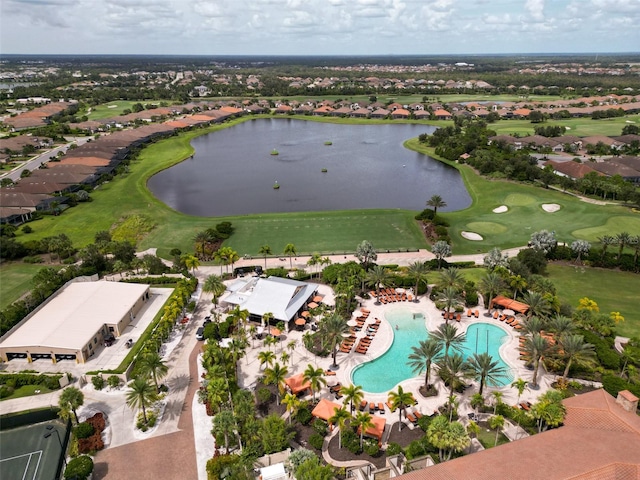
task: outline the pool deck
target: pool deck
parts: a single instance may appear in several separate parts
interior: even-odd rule
[[[392,344],[394,327],[386,320],[386,313],[400,308],[406,311],[423,314],[427,330],[432,331],[444,322],[441,312],[427,296],[420,296],[417,303],[408,301],[376,305],[375,299],[361,300],[360,308],[368,309],[370,313],[365,325],[373,322],[378,317],[382,322],[366,354],[355,353],[355,348],[349,353],[338,352],[336,359],[338,367],[335,371],[335,375],[326,375],[327,386],[316,392],[316,398],[325,398],[341,403],[343,399],[336,400],[327,387],[335,384],[350,385],[352,370],[363,363],[373,360],[386,352]],[[522,378],[530,381],[533,372],[527,369],[519,357],[519,331],[491,317],[485,308],[478,306],[479,318],[469,317],[463,312],[461,322],[452,322],[464,333],[473,323],[487,323],[501,328],[507,336],[499,350],[502,358],[509,367],[514,379]],[[278,360],[283,350],[290,354],[291,358],[287,364],[290,376],[303,372],[309,364],[329,370],[332,360],[330,356],[325,358],[317,357],[306,350],[302,343],[303,331],[291,331],[284,334],[280,343],[274,347]],[[440,392],[437,396],[425,398],[419,393],[419,388],[424,382],[424,374],[405,380],[400,383],[404,390],[412,392],[418,403],[413,408],[424,415],[431,415],[447,401],[448,390],[433,370],[431,377]],[[254,340],[247,350],[247,356],[239,362],[241,387],[252,389],[265,370],[260,366],[257,354],[264,349],[262,340]],[[520,398],[520,402],[528,401],[533,403],[540,394],[546,391],[554,380],[556,376],[549,375],[541,369],[539,373],[539,388],[535,390],[527,388]],[[499,391],[503,394],[502,401],[515,406],[518,397],[516,389],[508,385],[503,387],[493,387],[485,386],[484,396],[490,404],[492,391]],[[474,411],[470,405],[470,396],[478,391],[477,382],[468,381],[476,386],[458,396],[459,405],[458,410],[461,418]],[[388,393],[373,393],[365,392],[364,398],[367,402],[384,403],[388,400]],[[334,302],[333,293],[329,286],[319,285],[319,293],[324,296],[324,302],[330,305]],[[391,413],[385,405],[386,413],[375,412],[374,415],[385,417],[390,425],[398,421],[398,413]],[[295,340],[297,345],[293,351],[289,350],[286,345]],[[357,333],[358,338],[365,335],[364,331]],[[312,399],[311,393],[304,398]]]

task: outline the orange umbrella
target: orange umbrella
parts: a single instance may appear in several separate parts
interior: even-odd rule
[[[311,309],[317,308],[318,306],[318,304],[314,302],[312,302],[308,304],[308,307]]]
[[[314,296],[312,300],[314,301],[312,302],[316,302],[318,303],[322,302],[323,297],[321,296]]]
[[[301,316],[306,318],[307,317],[311,314],[307,311],[303,311],[301,314]]]
[[[278,328],[274,327],[270,327],[269,333],[274,336],[279,336],[281,335],[281,331]]]
[[[303,318],[298,318],[295,320],[295,324],[299,326],[305,325],[306,324],[306,320]]]

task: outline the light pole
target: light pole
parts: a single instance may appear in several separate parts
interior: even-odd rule
[[[63,463],[66,470],[66,466],[67,468],[66,456],[62,442],[58,432],[56,428],[55,430],[53,425],[48,425],[44,428],[46,428],[47,432],[43,435],[46,440],[48,438],[53,434],[50,432],[54,431],[58,439],[61,448]]]

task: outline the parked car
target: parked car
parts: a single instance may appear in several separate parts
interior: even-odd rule
[[[200,341],[204,340],[204,327],[199,327],[196,332],[196,339]]]

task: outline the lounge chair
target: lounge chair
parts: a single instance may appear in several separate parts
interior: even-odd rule
[[[366,400],[362,400],[360,404],[359,409],[360,411],[364,411],[366,409],[368,402]]]
[[[329,370],[325,370],[324,375],[329,376],[335,376],[337,372]]]
[[[407,296],[407,301],[411,301],[413,300],[413,296],[410,294],[408,295]]]
[[[424,415],[420,413],[420,412],[416,410],[416,411],[413,412],[413,413],[418,421],[422,416]]]
[[[467,314],[468,317],[472,317],[473,315],[473,313],[471,309],[468,309]]]
[[[474,314],[476,318],[479,318],[479,310],[475,310]]]
[[[494,310],[493,317],[495,319],[497,319],[499,316],[499,314],[497,310],[495,312]]]
[[[456,320],[457,322],[461,322],[461,315],[462,314],[458,313],[456,315]]]
[[[382,402],[379,402],[377,405],[377,409],[381,414],[385,414],[385,410],[384,405]]]
[[[395,412],[396,409],[394,408],[392,404],[391,405],[388,401],[384,403],[386,404],[386,405],[392,413]]]
[[[408,420],[412,422],[411,423],[415,424],[417,423],[417,419],[416,418],[413,414],[409,413],[406,413],[405,415]]]
[[[376,411],[377,409],[377,407],[375,403],[374,402],[370,402],[369,405],[369,411],[372,413]]]

